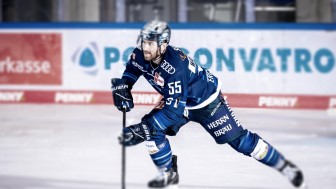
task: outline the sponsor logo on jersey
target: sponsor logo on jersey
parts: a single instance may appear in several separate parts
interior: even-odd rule
[[[165,60],[164,59],[160,66],[163,70],[164,70],[169,74],[174,74],[175,73],[175,69],[170,63]]]
[[[222,102],[219,102],[216,106],[211,113],[211,116],[213,116],[217,111]]]
[[[131,61],[133,66],[134,66],[143,72],[147,72],[148,71],[144,70],[144,68],[136,62],[135,61]]]
[[[156,72],[155,71],[154,81],[156,84],[162,87],[164,86],[164,79],[159,75],[161,74],[159,74]]]
[[[190,70],[194,73],[196,73],[196,65],[192,59],[188,56],[189,65],[188,66],[189,70]]]
[[[207,70],[206,69],[206,73],[207,79],[208,81],[214,83],[214,75],[212,74]]]

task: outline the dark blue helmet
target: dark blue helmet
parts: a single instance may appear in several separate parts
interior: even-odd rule
[[[163,43],[169,43],[171,35],[171,31],[169,26],[166,22],[154,20],[146,24],[141,31],[140,35],[141,41],[145,39],[148,40],[150,40],[157,41],[157,42],[159,46]]]

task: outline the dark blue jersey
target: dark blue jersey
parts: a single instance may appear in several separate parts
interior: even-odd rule
[[[185,109],[198,109],[203,107],[210,103],[218,96],[220,89],[219,80],[206,69],[195,64],[193,60],[184,53],[178,48],[168,45],[166,51],[163,56],[160,64],[156,65],[144,59],[143,53],[140,49],[135,48],[127,64],[124,72],[122,78],[127,80],[128,84],[133,86],[140,76],[144,76],[154,89],[164,97],[165,101],[164,107],[147,120],[151,124],[153,124],[156,129],[164,130],[168,127],[178,122],[182,117]]]

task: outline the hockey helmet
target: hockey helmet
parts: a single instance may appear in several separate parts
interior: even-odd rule
[[[166,22],[155,20],[148,22],[143,28],[140,33],[140,35],[141,41],[145,39],[146,40],[150,40],[157,41],[159,47],[162,43],[169,43],[171,35],[171,31],[169,26],[167,22]]]

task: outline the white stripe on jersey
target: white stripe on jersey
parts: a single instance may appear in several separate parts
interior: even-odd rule
[[[187,105],[186,109],[191,110],[199,109],[204,107],[206,106],[215,100],[219,94],[221,87],[222,83],[218,78],[218,85],[215,93],[213,94],[206,100],[200,104],[192,107],[188,107]]]

